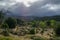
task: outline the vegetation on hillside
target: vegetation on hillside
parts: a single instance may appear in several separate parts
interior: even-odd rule
[[[46,17],[42,17],[38,19],[36,18],[33,20],[29,21],[23,20],[19,18],[11,17],[6,17],[5,12],[4,14],[1,10],[0,13],[0,35],[5,36],[5,37],[0,38],[0,40],[14,40],[11,38],[5,38],[8,37],[14,36],[15,38],[15,36],[19,38],[20,36],[24,36],[23,37],[28,39],[26,40],[31,40],[29,39],[34,40],[60,40],[59,38],[60,36],[60,16],[56,16]],[[20,38],[19,40],[21,40]],[[27,36],[26,37],[26,35],[27,35]],[[29,35],[30,35],[30,36],[29,37]]]

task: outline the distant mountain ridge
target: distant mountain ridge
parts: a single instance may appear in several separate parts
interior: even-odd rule
[[[57,15],[53,16],[45,16],[41,17],[33,16],[12,16],[12,17],[23,20],[27,21],[36,20],[51,20],[51,19],[55,20],[60,21],[60,15]]]

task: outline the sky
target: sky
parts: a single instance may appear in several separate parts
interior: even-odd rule
[[[0,0],[0,9],[3,9],[8,10],[12,12],[11,14],[17,15],[20,16],[49,16],[56,15],[60,15],[60,0]]]

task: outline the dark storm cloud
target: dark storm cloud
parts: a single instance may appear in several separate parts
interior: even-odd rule
[[[33,14],[31,15],[40,16],[48,16],[55,15],[59,15],[60,14],[59,9],[60,11],[60,0],[42,0],[44,1],[39,2],[41,1],[38,1],[32,4],[30,8],[30,12],[29,13]]]
[[[15,14],[23,16],[32,16],[30,15],[35,16],[45,16],[49,15],[47,16],[55,15],[59,15],[60,13],[59,9],[60,11],[60,0],[39,0],[33,3],[28,3],[32,6],[28,7],[27,7],[22,3],[23,4],[19,3],[16,3],[16,5],[14,0],[0,0],[0,4],[2,2],[7,4],[11,6],[9,10],[13,12]],[[9,6],[5,5],[6,8]],[[10,5],[14,4],[13,6]],[[12,3],[13,4],[11,4],[11,3]]]

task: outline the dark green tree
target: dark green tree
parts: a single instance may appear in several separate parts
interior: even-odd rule
[[[16,19],[15,19],[11,17],[10,17],[4,22],[8,24],[9,28],[11,28],[11,29],[16,27],[17,22]]]
[[[35,20],[31,22],[32,27],[35,27],[33,28],[38,27],[38,21],[35,21]]]
[[[33,28],[30,30],[30,34],[35,34],[35,28]]]
[[[56,36],[60,36],[60,25],[59,23],[55,29]]]
[[[8,31],[9,27],[6,23],[2,24],[1,28],[3,29],[2,35],[3,34],[5,36],[9,36],[9,32]]]
[[[4,15],[3,11],[0,11],[0,26],[2,24],[5,14]]]
[[[3,24],[2,24],[1,28],[6,30],[7,29],[10,27],[5,23]]]
[[[0,11],[0,19],[4,18],[4,14],[3,11]]]
[[[33,34],[35,32],[36,35],[36,29],[38,26],[38,21],[35,20],[31,22],[31,25],[33,29],[31,31]]]
[[[23,26],[24,25],[24,21],[20,19],[17,19],[17,24],[21,26]]]
[[[50,26],[51,24],[50,20],[47,21],[47,26]]]

